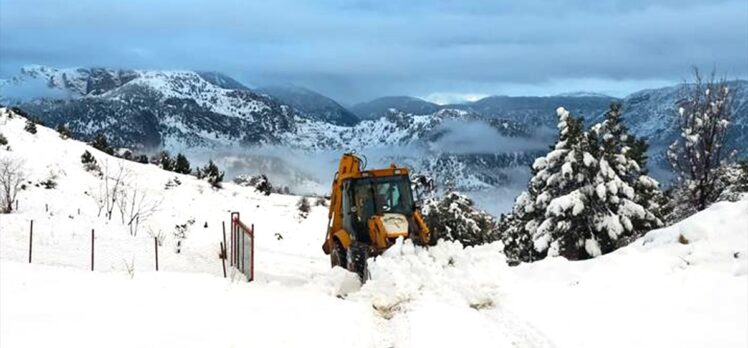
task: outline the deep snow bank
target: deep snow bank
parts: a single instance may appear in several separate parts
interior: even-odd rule
[[[503,285],[502,305],[531,323],[559,347],[748,347],[748,279],[746,275],[748,239],[748,201],[719,203],[675,225],[651,232],[630,246],[592,260],[570,262],[558,257],[531,264],[524,264],[511,269],[511,279]]]
[[[381,256],[369,261],[370,280],[363,286],[360,295],[371,297],[374,306],[380,308],[390,308],[426,295],[437,296],[450,303],[480,308],[493,306],[499,294],[500,286],[506,267],[500,243],[465,248],[458,242],[441,241],[435,246],[428,249],[416,246],[409,240],[400,239]]]

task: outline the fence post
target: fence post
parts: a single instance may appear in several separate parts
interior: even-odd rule
[[[221,259],[222,263],[223,275],[225,279],[227,277],[225,261],[226,259],[225,254],[226,256],[226,248],[224,242],[221,242],[220,245],[222,255]]]
[[[226,221],[222,221],[222,227],[223,245],[223,258],[226,259],[227,257],[225,250],[227,244],[226,243],[225,223],[225,222]]]
[[[222,265],[223,269],[224,278],[226,278],[226,270],[225,261],[228,257],[227,253],[226,244],[225,221],[222,221],[222,233],[223,241],[221,245]]]
[[[94,271],[94,238],[95,234],[94,229],[92,229],[91,234],[91,271]]]
[[[232,219],[232,230],[234,235],[233,242],[233,248],[232,253],[233,265],[237,268],[239,268],[239,236],[236,224],[235,224]]]
[[[32,253],[33,235],[33,220],[31,220],[30,223],[30,228],[29,247],[29,263],[33,262],[32,261]]]
[[[155,258],[155,268],[157,272],[159,270],[158,253],[158,237],[154,237]]]

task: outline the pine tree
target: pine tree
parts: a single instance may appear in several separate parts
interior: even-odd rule
[[[717,188],[720,192],[720,196],[718,197],[718,201],[739,201],[744,195],[748,194],[748,160],[744,160],[736,163],[721,166],[718,172],[718,179],[716,183]]]
[[[596,229],[599,233],[596,239],[601,246],[601,252],[606,253],[626,244],[649,230],[663,225],[660,209],[661,200],[663,196],[656,181],[644,173],[646,166],[646,141],[637,139],[629,133],[627,128],[623,125],[620,104],[612,103],[604,121],[593,126],[589,136],[593,147],[593,154],[598,160],[599,165],[594,181],[596,195],[595,208]]]
[[[115,152],[113,148],[109,143],[105,135],[101,133],[98,133],[93,140],[90,145],[97,149],[110,155],[111,155]]]
[[[211,159],[208,164],[203,168],[198,168],[196,172],[197,179],[204,179],[210,183],[212,187],[218,189],[222,188],[222,183],[224,175],[224,172],[220,171],[219,169]]]
[[[267,196],[269,196],[273,190],[273,186],[265,174],[261,174],[258,178],[258,179],[255,185],[255,190],[262,193]]]
[[[6,137],[1,133],[0,134],[0,146],[4,146],[8,144],[8,141]]]
[[[81,158],[81,162],[86,170],[89,171],[98,172],[100,171],[100,167],[98,166],[96,158],[88,151],[87,150],[82,154]]]
[[[173,171],[178,173],[185,174],[191,174],[192,170],[189,162],[185,156],[183,154],[179,153],[176,158]]]
[[[584,131],[582,120],[571,116],[564,108],[557,108],[559,139],[548,155],[536,159],[532,166],[533,176],[528,186],[528,191],[519,196],[513,209],[513,214],[503,221],[505,249],[519,261],[533,261],[549,255],[560,255],[570,259],[579,259],[599,255],[600,251],[594,236],[592,205],[594,191],[591,186],[597,164],[590,152],[591,147]]]
[[[311,211],[311,207],[309,202],[307,198],[304,196],[302,196],[296,205],[299,212],[300,217],[305,218],[307,218],[310,211]]]
[[[37,132],[37,130],[36,123],[30,119],[27,119],[24,129],[25,130],[30,133],[32,134],[36,134]]]
[[[170,171],[174,171],[175,165],[175,160],[171,158],[169,152],[167,151],[162,151],[157,155],[156,160],[156,164],[162,168],[163,170]]]
[[[475,207],[474,202],[465,195],[453,191],[447,193],[440,199],[432,198],[427,200],[422,211],[424,221],[430,230],[432,242],[440,239],[454,241],[458,241],[464,246],[480,245],[498,240],[499,236],[493,216]]]
[[[64,123],[59,123],[56,128],[57,131],[62,139],[67,139],[71,137],[72,133],[69,128],[66,127]]]

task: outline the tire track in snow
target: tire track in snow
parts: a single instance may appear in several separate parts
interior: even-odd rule
[[[486,318],[497,324],[508,337],[511,341],[514,347],[521,348],[553,348],[554,346],[548,338],[532,325],[520,318],[515,314],[506,309],[499,307],[489,310],[480,310],[481,314]]]

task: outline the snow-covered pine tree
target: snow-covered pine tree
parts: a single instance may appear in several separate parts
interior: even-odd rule
[[[675,203],[674,219],[678,220],[704,209],[717,200],[721,195],[719,182],[720,167],[731,163],[729,156],[724,148],[731,117],[732,95],[726,80],[716,80],[713,72],[709,80],[704,80],[699,71],[695,69],[695,83],[685,84],[683,88],[684,98],[677,103],[677,118],[681,131],[681,138],[676,140],[668,149],[667,156],[675,174],[677,187],[673,190]]]
[[[604,121],[593,126],[589,134],[593,154],[598,162],[597,172],[593,181],[596,195],[594,205],[596,237],[594,241],[598,244],[601,252],[606,253],[626,244],[648,231],[663,225],[660,208],[662,194],[656,181],[645,174],[646,162],[646,142],[638,140],[630,134],[622,121],[620,104],[612,103]]]
[[[426,174],[415,174],[411,176],[411,180],[412,184],[411,187],[414,194],[419,201],[424,201],[433,198],[436,193],[436,187],[434,179],[430,175]]]
[[[269,196],[273,190],[273,186],[265,174],[261,174],[257,179],[256,183],[254,184],[255,190],[262,193],[267,196]]]
[[[718,189],[721,193],[718,199],[720,201],[736,201],[741,199],[744,195],[748,194],[748,160],[721,166],[718,175],[719,179],[716,184]]]
[[[494,218],[489,214],[475,207],[473,201],[464,195],[457,192],[451,191],[440,199],[431,198],[426,202],[422,211],[424,220],[429,228],[432,235],[432,241],[439,239],[461,242],[463,246],[472,246],[492,242],[498,240],[498,235]]]
[[[600,251],[596,244],[591,201],[593,197],[592,181],[596,172],[597,162],[590,152],[591,148],[584,130],[582,120],[571,116],[564,108],[557,108],[559,137],[557,142],[548,154],[535,160],[532,166],[533,175],[528,186],[528,191],[524,192],[517,198],[512,214],[503,221],[505,251],[510,261],[533,261],[549,255],[560,255],[570,259],[580,259],[599,255]]]

